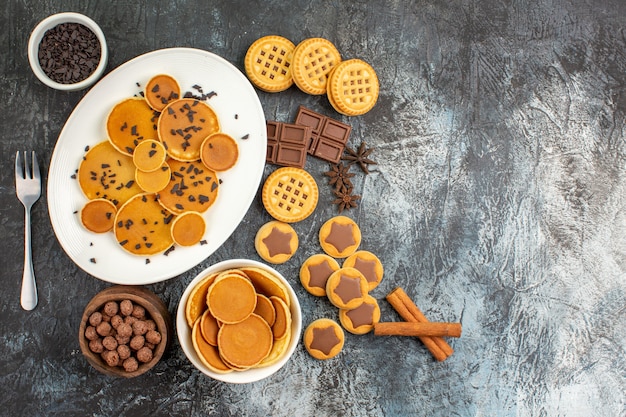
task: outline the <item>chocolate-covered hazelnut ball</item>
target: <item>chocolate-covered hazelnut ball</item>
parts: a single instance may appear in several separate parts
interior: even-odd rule
[[[97,333],[101,336],[106,337],[104,336],[109,336],[111,333],[112,328],[110,324],[110,323],[103,321],[97,325],[96,328]]]
[[[127,324],[132,325],[138,319],[132,316],[128,316],[124,318],[124,322]]]
[[[91,340],[93,340],[99,338],[99,336],[96,331],[96,328],[93,326],[87,326],[87,327],[85,330],[85,335],[86,339]]]
[[[111,319],[111,316],[108,315],[104,313],[100,313],[102,314],[102,321],[105,322],[109,323]]]
[[[131,336],[120,336],[118,333],[117,335],[116,333],[115,338],[118,343],[118,345],[128,345],[131,339]]]
[[[140,349],[137,352],[136,356],[138,361],[144,363],[151,361],[153,357],[153,353],[151,349],[145,346]]]
[[[148,330],[148,326],[145,321],[141,320],[136,320],[132,325],[133,334],[136,335],[144,335],[146,334]]]
[[[145,320],[145,321],[148,327],[148,330],[156,330],[157,328],[157,326],[154,320],[150,319]]]
[[[145,344],[145,340],[144,336],[140,335],[135,335],[137,336],[132,337],[129,343],[130,348],[134,350],[138,350],[142,348]]]
[[[115,337],[111,336],[106,336],[102,341],[102,343],[105,349],[110,350],[114,350],[118,347],[118,343]]]
[[[158,331],[154,330],[150,330],[146,333],[145,337],[146,341],[155,345],[158,345],[161,341],[161,335]]]
[[[112,317],[110,323],[113,328],[116,329],[120,326],[119,325],[124,323],[124,322],[123,318],[119,315],[118,316],[117,314]]]
[[[118,335],[119,335],[123,337],[128,337],[132,336],[133,332],[132,326],[131,325],[126,323],[123,323],[118,326],[116,330]]]
[[[116,350],[105,350],[101,355],[101,356],[104,360],[108,366],[114,367],[119,365],[119,360],[120,362],[119,356]]]
[[[101,353],[105,350],[103,345],[102,343],[102,339],[98,338],[99,339],[90,340],[89,343],[89,348],[92,352],[97,353]]]
[[[127,372],[133,372],[137,370],[139,365],[137,361],[134,357],[130,357],[125,360],[124,360],[122,365]]]
[[[104,306],[103,310],[104,314],[108,315],[108,316],[112,317],[118,314],[119,308],[119,306],[117,302],[113,301],[108,301]]]
[[[99,311],[95,311],[97,312],[92,313],[89,318],[89,323],[90,325],[95,327],[99,325],[102,321],[102,315]]]
[[[124,316],[129,316],[132,314],[134,306],[131,300],[124,300],[120,302],[120,313]]]
[[[124,360],[130,357],[131,353],[131,352],[130,348],[126,345],[118,345],[117,348],[117,350],[120,360]]]
[[[134,305],[132,313],[131,312],[132,317],[134,317],[138,319],[144,319],[146,315],[145,309],[143,306],[139,305]]]

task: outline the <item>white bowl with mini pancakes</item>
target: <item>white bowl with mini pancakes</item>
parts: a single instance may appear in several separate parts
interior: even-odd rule
[[[248,383],[257,381],[271,376],[283,367],[291,357],[300,341],[302,327],[301,308],[295,292],[287,280],[277,271],[273,268],[260,262],[246,259],[231,259],[214,264],[198,274],[189,284],[180,299],[176,319],[177,332],[179,341],[186,356],[196,368],[206,375],[214,379],[231,383]],[[189,325],[186,315],[186,309],[187,303],[195,288],[207,277],[216,273],[241,268],[256,268],[272,276],[284,291],[289,300],[289,310],[291,318],[289,340],[281,351],[279,358],[264,366],[258,366],[243,370],[235,370],[224,373],[210,369],[200,357],[194,345],[192,334],[192,329]]]

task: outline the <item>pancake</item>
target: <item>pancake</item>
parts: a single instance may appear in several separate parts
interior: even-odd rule
[[[232,369],[222,361],[217,347],[211,345],[204,339],[200,330],[200,323],[198,320],[192,328],[192,340],[193,346],[201,362],[212,371],[218,373],[227,373],[232,371]]]
[[[177,244],[181,246],[191,246],[200,242],[204,236],[206,229],[206,224],[204,219],[201,214],[189,211],[191,212],[186,212],[175,217],[171,227],[171,232],[172,240]]]
[[[187,300],[185,307],[185,317],[188,325],[192,327],[195,322],[203,313],[207,308],[206,300],[209,286],[213,283],[218,273],[213,273],[201,279],[192,290]]]
[[[173,213],[178,214],[188,211],[204,212],[214,203],[218,193],[219,185],[219,181],[215,172],[208,169],[201,162],[183,162],[172,159],[168,159],[167,163],[169,164],[171,171],[171,176],[169,184],[161,191],[158,194],[160,203],[166,208]]]
[[[221,356],[232,365],[242,368],[247,368],[258,365],[270,352],[273,344],[273,337],[271,328],[265,320],[256,314],[251,314],[244,320],[235,324],[224,324],[221,328],[218,334],[218,346]]]
[[[114,147],[120,152],[131,157],[135,148],[139,143],[145,139],[157,139],[157,125],[156,123],[158,115],[147,103],[143,98],[128,98],[115,105],[108,115],[106,123],[107,132],[109,140]]]
[[[182,161],[196,161],[200,159],[200,150],[203,140],[220,129],[217,115],[209,105],[201,101],[190,98],[184,98],[169,103],[163,110],[158,120],[158,135],[160,140],[165,147],[170,157]]]
[[[218,320],[226,324],[234,324],[242,321],[252,314],[256,306],[256,293],[253,286],[250,281],[237,275],[227,275],[218,277],[208,290],[207,299],[207,303],[212,315]]]
[[[104,199],[95,199],[87,202],[83,207],[80,213],[81,222],[86,229],[95,233],[104,233],[113,229],[117,210],[115,206],[111,201]]]
[[[239,149],[237,143],[234,138],[222,132],[217,132],[205,138],[201,145],[200,153],[200,157],[203,164],[210,169],[218,172],[227,170],[233,167],[236,163],[239,157]]]
[[[149,106],[155,110],[161,112],[169,102],[176,100],[180,98],[180,88],[178,82],[171,76],[164,74],[160,74],[151,78],[146,85],[144,92],[145,99]]]

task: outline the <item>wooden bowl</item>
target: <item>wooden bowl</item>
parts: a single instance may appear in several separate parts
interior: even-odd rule
[[[84,310],[79,329],[79,342],[82,353],[93,367],[106,375],[130,378],[138,376],[146,372],[156,365],[171,342],[171,338],[173,334],[171,317],[164,302],[155,294],[146,288],[139,286],[116,285],[102,291],[92,298]],[[145,363],[140,363],[137,371],[127,372],[121,366],[113,367],[107,365],[99,354],[92,352],[89,348],[89,341],[85,336],[85,331],[88,325],[88,320],[92,313],[98,311],[109,301],[120,302],[124,300],[130,300],[135,304],[144,307],[147,316],[154,321],[161,336],[161,342],[154,348],[152,361]]]

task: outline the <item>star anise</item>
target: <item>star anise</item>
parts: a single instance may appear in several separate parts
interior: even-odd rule
[[[357,207],[356,201],[362,197],[359,195],[355,195],[351,192],[354,192],[352,187],[349,188],[344,186],[340,188],[333,191],[337,198],[331,203],[338,205],[339,213],[341,213],[344,209],[348,209]]]
[[[348,147],[344,148],[347,154],[340,159],[347,161],[348,165],[349,166],[353,164],[358,163],[361,168],[365,174],[369,174],[368,165],[378,164],[369,158],[369,156],[374,149],[375,148],[367,148],[365,142],[362,142],[357,150],[354,150]]]
[[[340,189],[343,187],[352,188],[353,186],[350,180],[355,174],[349,172],[350,166],[346,165],[344,166],[342,162],[340,162],[332,166],[330,171],[324,172],[324,175],[330,177],[329,182],[330,185],[334,186],[335,189]]]

